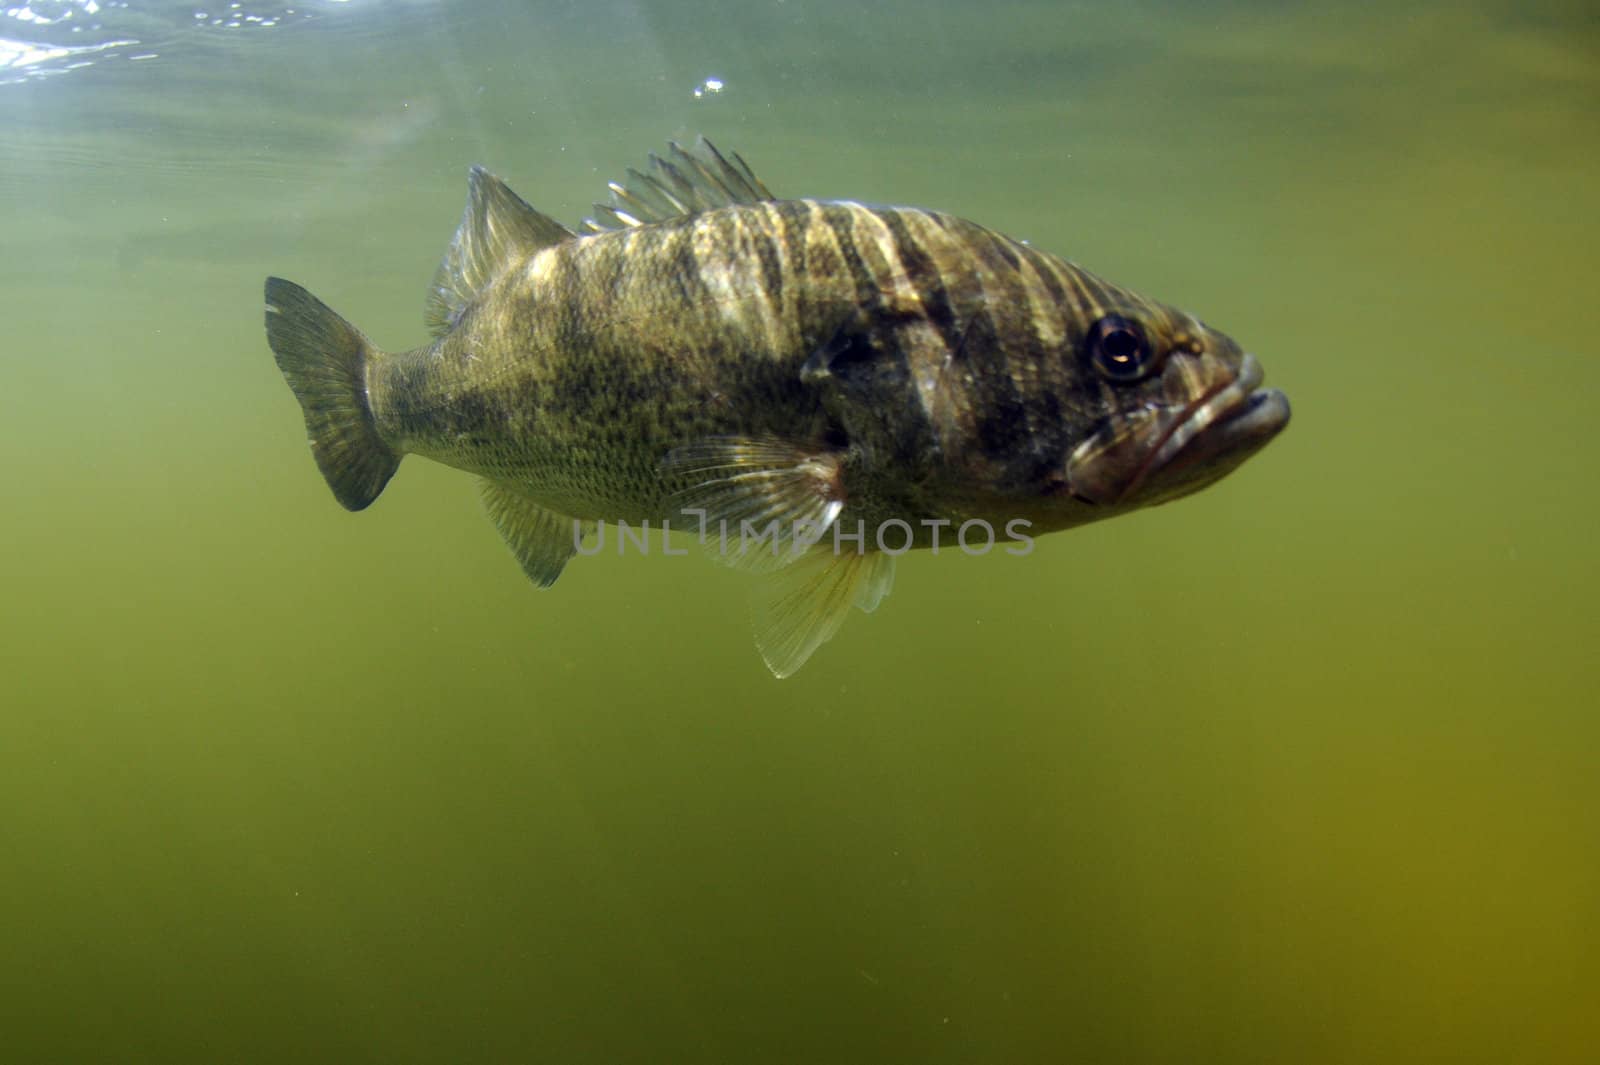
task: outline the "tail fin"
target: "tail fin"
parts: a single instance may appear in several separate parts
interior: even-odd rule
[[[367,400],[366,365],[376,350],[358,330],[300,286],[279,278],[268,278],[265,285],[267,338],[281,372],[301,404],[314,458],[338,501],[349,510],[362,510],[376,499],[397,468],[401,458],[382,441]]]

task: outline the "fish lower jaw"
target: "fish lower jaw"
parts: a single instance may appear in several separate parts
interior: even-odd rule
[[[1151,403],[1142,412],[1110,425],[1078,447],[1068,462],[1067,485],[1072,496],[1088,504],[1131,508],[1177,498],[1214,482],[1267,442],[1288,423],[1290,404],[1281,390],[1258,388],[1265,376],[1255,357],[1245,354],[1236,374],[1183,405]]]

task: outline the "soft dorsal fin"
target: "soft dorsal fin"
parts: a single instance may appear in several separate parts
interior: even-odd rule
[[[667,159],[651,153],[648,158],[648,174],[629,168],[625,182],[611,182],[612,204],[594,204],[595,215],[584,219],[579,229],[586,234],[656,223],[732,204],[751,204],[776,199],[736,152],[727,158],[702,136],[692,152],[670,141]]]
[[[534,209],[484,168],[473,166],[469,172],[469,194],[463,217],[430,287],[426,311],[427,324],[433,336],[438,337],[455,325],[465,307],[510,263],[575,235],[563,225]]]

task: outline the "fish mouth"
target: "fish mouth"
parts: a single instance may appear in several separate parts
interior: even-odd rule
[[[1235,372],[1215,355],[1174,355],[1161,376],[1162,398],[1148,401],[1143,407],[1114,416],[1073,451],[1067,462],[1067,487],[1073,495],[1091,504],[1150,504],[1176,498],[1202,488],[1230,472],[1282,430],[1290,418],[1289,402],[1281,390],[1260,388],[1265,373],[1253,355],[1244,354]]]

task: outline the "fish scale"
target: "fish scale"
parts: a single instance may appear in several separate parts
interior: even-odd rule
[[[1185,313],[1108,282],[1065,260],[960,218],[919,208],[775,197],[742,160],[701,141],[694,152],[675,146],[629,177],[577,232],[536,211],[485,170],[472,169],[467,209],[430,289],[427,315],[435,339],[411,351],[385,353],[303,288],[274,277],[266,283],[268,343],[302,407],[314,456],[339,501],[352,510],[371,504],[408,453],[478,475],[488,512],[530,579],[550,585],[603,521],[735,531],[701,538],[718,560],[756,572],[757,645],[777,676],[795,672],[855,607],[873,609],[888,593],[901,550],[934,547],[964,522],[1031,549],[1033,538],[1189,494],[1219,479],[1268,442],[1288,421],[1287,400],[1260,386],[1260,366],[1229,338]]]

